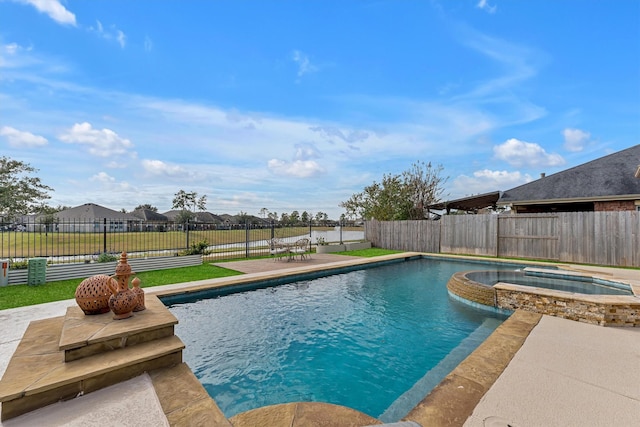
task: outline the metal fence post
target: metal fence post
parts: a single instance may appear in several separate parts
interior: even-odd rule
[[[250,243],[249,241],[250,237],[250,225],[249,221],[245,221],[245,257],[249,259],[250,253],[250,249],[249,251]]]
[[[103,221],[103,253],[106,253],[107,251],[107,218],[104,218]]]
[[[186,249],[189,249],[190,245],[189,244],[189,231],[190,227],[189,220],[188,218],[185,223],[186,231]]]

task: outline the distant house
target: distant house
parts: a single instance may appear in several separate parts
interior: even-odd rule
[[[133,211],[130,214],[136,217],[143,221],[143,231],[166,231],[169,221],[168,217],[152,210],[146,209],[137,209]]]
[[[190,221],[190,229],[210,229],[215,228],[223,222],[220,216],[218,216],[209,212],[194,212],[193,217]],[[176,222],[178,221],[179,216],[182,212],[182,210],[172,210],[163,213],[163,215],[167,217],[169,221]],[[181,229],[181,225],[177,225],[177,229]],[[173,225],[176,227],[176,224]]]
[[[56,220],[56,231],[67,232],[94,232],[103,231],[105,226],[107,231],[139,231],[141,220],[132,214],[120,212],[98,205],[92,203],[88,203],[76,207],[60,211],[55,214]]]
[[[540,179],[503,192],[497,203],[498,206],[510,207],[513,213],[569,212],[574,211],[619,211],[640,210],[640,144],[632,147],[548,176],[541,175]]]

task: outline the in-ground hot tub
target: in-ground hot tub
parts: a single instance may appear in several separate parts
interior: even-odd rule
[[[527,267],[522,270],[506,271],[472,271],[458,272],[451,277],[447,285],[450,295],[457,299],[479,306],[487,306],[497,309],[513,311],[519,309],[601,325],[614,326],[640,326],[640,298],[635,295],[631,285],[624,283],[611,281],[559,269],[548,269]]]
[[[492,286],[500,282],[525,286],[542,288],[567,292],[594,295],[633,295],[630,285],[609,281],[588,276],[570,275],[561,270],[539,269],[524,268],[526,269],[511,271],[478,271],[468,272],[465,276],[469,279],[483,284]]]

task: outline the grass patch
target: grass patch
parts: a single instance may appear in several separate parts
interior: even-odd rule
[[[79,278],[61,281],[49,282],[41,286],[15,285],[0,288],[0,310],[69,299],[73,299],[77,287],[83,279]],[[240,275],[239,272],[205,263],[199,266],[186,267],[137,273],[136,277],[140,278],[142,288],[178,283]]]
[[[380,248],[370,248],[368,249],[338,252],[332,254],[339,255],[357,256],[364,257],[373,257],[401,253],[406,251],[392,250]]]

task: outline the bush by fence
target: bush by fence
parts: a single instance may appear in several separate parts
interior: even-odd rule
[[[523,214],[445,215],[438,221],[395,221],[391,222],[367,221],[365,225],[365,238],[375,246],[391,249],[436,253],[445,253],[546,260],[563,262],[628,267],[640,267],[640,212],[632,211],[614,212],[572,212],[548,214]]]

